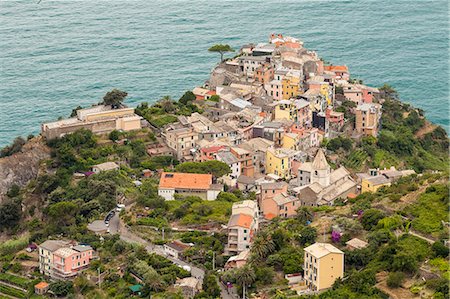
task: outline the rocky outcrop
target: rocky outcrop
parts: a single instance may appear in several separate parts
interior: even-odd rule
[[[50,150],[44,143],[41,137],[36,137],[25,144],[20,152],[0,159],[0,203],[4,197],[4,194],[9,190],[11,186],[15,184],[21,187],[26,185],[30,180],[37,177],[39,170],[40,160],[47,159],[50,157]]]

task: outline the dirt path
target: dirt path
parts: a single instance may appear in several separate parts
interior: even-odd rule
[[[415,134],[416,137],[420,138],[424,136],[424,135],[433,131],[437,126],[427,121],[426,121],[424,126],[418,130]]]
[[[387,294],[388,294],[391,299],[399,299],[414,298],[415,296],[408,290],[401,287],[397,288],[389,288],[387,285],[386,281],[388,274],[387,272],[381,272],[376,274],[376,278],[378,282],[375,286],[382,291]]]

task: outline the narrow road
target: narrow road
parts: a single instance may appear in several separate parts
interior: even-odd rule
[[[143,245],[149,253],[154,253],[159,255],[165,257],[170,260],[175,264],[181,266],[189,266],[191,269],[191,275],[201,280],[203,284],[203,279],[205,275],[205,271],[193,265],[167,255],[164,253],[163,246],[155,245],[148,241],[141,238],[135,234],[128,230],[126,226],[121,223],[119,218],[119,227],[118,232],[120,235],[120,237],[123,241],[131,243],[137,243]],[[116,217],[120,218],[117,215],[113,217]]]

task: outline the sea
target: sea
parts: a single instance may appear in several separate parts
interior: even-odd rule
[[[39,133],[41,123],[69,116],[72,109],[80,105],[86,107],[99,102],[107,91],[116,87],[129,93],[126,104],[134,106],[143,101],[151,103],[166,95],[178,100],[183,92],[204,83],[220,56],[206,50],[215,43],[230,44],[235,50],[247,43],[267,42],[270,33],[281,33],[303,39],[305,47],[316,51],[328,62],[348,65],[352,76],[363,80],[366,85],[377,86],[388,83],[398,90],[402,100],[424,110],[430,120],[449,129],[449,0],[310,0],[284,1],[140,0],[0,0],[0,147],[8,144],[16,137]]]

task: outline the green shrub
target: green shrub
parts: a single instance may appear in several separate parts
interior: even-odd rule
[[[391,272],[388,277],[386,283],[387,281],[387,285],[391,288],[396,288],[400,287],[405,277],[404,273],[402,272]]]

